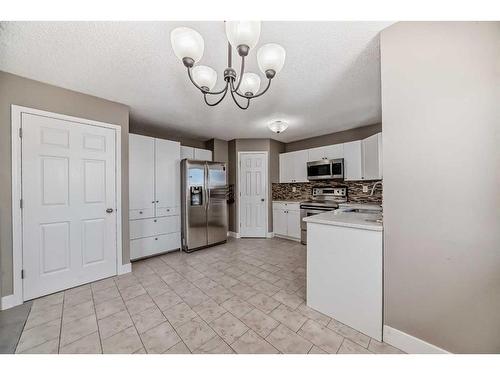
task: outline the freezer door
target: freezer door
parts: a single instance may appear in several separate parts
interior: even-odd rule
[[[227,240],[228,222],[228,217],[227,196],[228,192],[227,179],[227,169],[225,163],[208,162],[207,165],[208,176],[207,191],[208,198],[207,215],[207,225],[208,245],[225,241]]]
[[[183,234],[184,246],[188,251],[196,248],[208,245],[207,238],[207,199],[208,201],[206,186],[206,169],[205,162],[199,162],[187,160],[183,160],[184,165],[183,172],[183,215]]]

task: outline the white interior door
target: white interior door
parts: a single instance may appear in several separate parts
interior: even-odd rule
[[[24,301],[116,274],[117,243],[115,130],[37,115],[22,113],[22,190],[23,208],[22,212],[23,264],[24,275],[23,284]]]
[[[239,187],[240,193],[239,215],[240,221],[240,237],[266,237],[267,233],[267,153],[240,153],[240,167],[239,171],[240,179]]]

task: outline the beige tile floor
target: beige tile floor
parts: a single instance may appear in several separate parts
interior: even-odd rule
[[[17,347],[16,353],[263,353],[364,353],[402,353],[387,344],[378,342],[355,330],[310,308],[305,305],[306,263],[306,248],[298,243],[279,239],[231,239],[228,243],[189,254],[176,252],[132,263],[132,273],[98,281],[35,300]]]

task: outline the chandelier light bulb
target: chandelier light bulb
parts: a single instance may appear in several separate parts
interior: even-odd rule
[[[204,50],[204,41],[202,36],[196,31],[190,28],[184,27],[179,27],[171,31],[171,42],[173,50],[176,56],[182,61],[186,58],[191,59],[195,62],[198,62],[201,58],[203,54]]]
[[[286,122],[279,120],[275,121],[274,121],[268,124],[268,128],[273,132],[278,134],[284,131],[288,128],[288,124]]]
[[[260,76],[254,73],[244,73],[242,77],[242,80],[239,89],[240,92],[247,96],[251,96],[256,94],[259,91],[261,80]]]
[[[198,65],[200,66],[196,66],[192,69],[193,79],[197,85],[207,90],[207,91],[212,90],[215,86],[217,79],[217,72],[210,67],[202,65]]]
[[[265,74],[268,70],[272,70],[276,74],[280,72],[283,67],[285,61],[286,53],[285,49],[279,44],[269,43],[271,44],[266,44],[259,48],[257,55],[257,59],[260,70]]]
[[[261,21],[226,21],[226,32],[227,38],[230,43],[232,47],[237,48],[243,45],[247,46],[251,49],[255,47],[258,42],[260,35],[261,25]]]

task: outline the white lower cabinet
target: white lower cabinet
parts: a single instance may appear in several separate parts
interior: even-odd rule
[[[300,224],[300,210],[299,203],[273,202],[273,229],[274,235],[293,239],[300,240],[301,233]]]
[[[130,253],[131,259],[136,259],[153,255],[168,251],[173,249],[178,248],[180,241],[180,232],[176,232],[174,233],[164,234],[148,237],[131,240],[130,245]]]
[[[180,217],[177,215],[173,216],[147,219],[141,220],[134,220],[130,221],[130,240],[147,237],[151,237],[156,235],[163,234],[178,232],[180,231]]]

